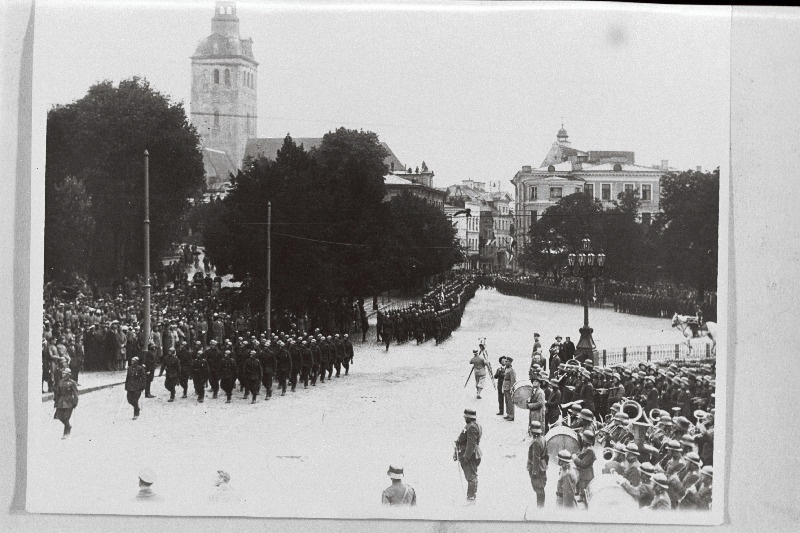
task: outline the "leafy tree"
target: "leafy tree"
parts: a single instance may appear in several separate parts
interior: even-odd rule
[[[82,181],[91,200],[90,213],[96,224],[84,265],[93,278],[108,281],[114,278],[139,274],[143,265],[143,152],[148,149],[150,157],[150,218],[151,262],[156,262],[172,240],[178,235],[181,217],[188,205],[187,198],[193,197],[202,186],[204,173],[202,155],[198,149],[199,137],[188,121],[183,107],[153,89],[146,80],[136,77],[121,82],[116,87],[108,80],[92,86],[84,97],[70,104],[57,106],[49,111],[47,129],[46,190],[52,190],[69,175]],[[47,227],[56,222],[46,219]],[[45,256],[52,251],[46,248]]]
[[[640,201],[637,190],[630,190],[619,194],[617,200],[613,202],[613,207],[605,210],[602,217],[603,225],[603,240],[601,244],[606,255],[605,271],[607,276],[618,280],[639,282],[651,279],[655,272],[655,256],[649,248],[645,239],[646,227],[637,222],[637,215],[640,205]]]
[[[662,253],[661,262],[666,273],[678,282],[688,284],[694,287],[702,294],[707,290],[716,290],[718,249],[719,197],[719,167],[712,172],[687,171],[677,174],[669,174],[661,179],[661,213],[654,221],[654,229],[658,232]]]
[[[45,189],[45,217],[47,222],[45,230],[45,279],[63,282],[71,282],[74,277],[84,271],[95,224],[91,214],[91,202],[83,182],[73,176],[67,176],[61,182]]]

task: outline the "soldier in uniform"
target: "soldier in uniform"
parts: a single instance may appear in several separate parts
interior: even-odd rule
[[[528,453],[527,469],[529,474],[532,486],[537,498],[537,507],[544,507],[545,501],[545,487],[547,480],[546,476],[549,459],[546,443],[542,435],[542,424],[537,421],[530,422],[529,432],[533,437]]]
[[[73,409],[78,405],[78,394],[76,382],[71,379],[71,371],[68,367],[62,370],[62,378],[55,390],[54,396],[55,412],[53,418],[61,421],[64,427],[62,437],[63,440],[70,435],[71,429],[70,420]]]
[[[331,344],[334,355],[334,360],[333,360],[337,378],[340,377],[341,367],[345,356],[344,349],[340,336],[336,333],[334,337]]]
[[[170,391],[170,395],[169,402],[174,402],[176,391],[176,387],[179,383],[181,371],[181,364],[176,354],[175,347],[168,349],[163,366],[166,372],[165,383],[165,388]]]
[[[180,347],[177,352],[177,357],[180,363],[179,383],[183,390],[182,398],[187,398],[188,381],[190,376],[191,366],[191,352],[186,341],[182,341]]]
[[[594,450],[594,433],[589,430],[584,430],[581,435],[582,437],[582,448],[580,452],[573,456],[573,462],[577,470],[578,477],[577,488],[577,493],[579,501],[585,501],[585,490],[594,477],[594,471],[593,466],[596,458]]]
[[[134,411],[133,420],[137,419],[140,412],[139,401],[141,394],[145,387],[147,378],[145,369],[139,363],[139,357],[133,357],[127,371],[125,386],[128,403],[133,407]]]
[[[205,357],[209,367],[209,381],[213,395],[212,398],[216,399],[218,395],[220,378],[219,371],[221,360],[221,353],[218,347],[218,342],[215,338],[209,342],[210,346],[206,351]]]
[[[272,387],[275,371],[275,350],[270,341],[264,339],[262,342],[261,352],[258,356],[262,366],[262,383],[265,388],[265,400],[270,400],[272,393]]]
[[[294,339],[291,339],[289,345],[288,351],[289,351],[291,363],[290,374],[291,391],[295,392],[302,366],[302,354],[300,348]]]
[[[300,353],[301,351],[301,378],[303,382],[304,389],[307,389],[314,361],[313,358],[313,354],[306,340],[302,340],[301,343]]]
[[[343,365],[345,369],[345,375],[349,375],[349,366],[353,363],[354,353],[354,348],[348,334],[344,334],[343,338],[343,342],[345,354]]]
[[[209,375],[209,367],[202,350],[198,350],[196,357],[192,364],[192,375],[194,388],[197,395],[197,403],[204,403],[205,389],[205,384]]]
[[[285,348],[285,343],[282,341],[278,341],[278,348],[276,352],[276,374],[279,386],[281,389],[281,396],[285,396],[287,384],[287,380],[291,371],[292,362],[289,354]]]
[[[414,489],[408,485],[404,484],[402,481],[404,475],[402,467],[390,465],[387,473],[392,480],[392,485],[383,491],[382,496],[382,504],[392,506],[416,506],[416,495]]]
[[[653,481],[653,485],[654,495],[653,500],[649,507],[651,510],[668,510],[672,508],[672,503],[667,493],[668,485],[667,476],[663,473],[657,473],[652,477]]]
[[[478,467],[480,464],[482,455],[481,450],[479,445],[482,434],[482,428],[477,422],[476,411],[472,409],[464,409],[464,416],[466,426],[459,436],[455,443],[456,449],[454,456],[454,460],[458,460],[460,464],[468,483],[467,494],[467,498],[468,502],[475,502],[478,483]]]
[[[311,385],[316,387],[317,378],[319,374],[321,365],[321,353],[317,345],[316,338],[315,340],[312,336],[309,341],[309,348],[311,352],[312,356],[311,375],[310,374],[311,381]]]
[[[226,395],[226,403],[231,403],[231,397],[235,384],[237,373],[237,366],[230,350],[226,350],[220,363],[219,372],[221,387]]]
[[[558,453],[558,463],[560,468],[556,491],[557,503],[559,507],[572,508],[576,508],[577,480],[577,475],[573,466],[573,460],[572,456],[568,450],[564,449]]]
[[[481,392],[484,386],[484,382],[486,373],[487,362],[483,355],[479,354],[477,349],[473,351],[473,356],[470,361],[473,366],[473,370],[475,378],[475,384],[477,392],[477,398],[481,399]],[[510,367],[510,358],[506,358],[506,364],[509,369]],[[513,409],[512,407],[510,413],[513,419]]]
[[[259,394],[261,381],[263,377],[263,372],[260,361],[256,357],[257,353],[256,350],[251,350],[245,367],[246,375],[246,380],[249,385],[247,392],[252,395],[251,403],[256,403],[258,394]]]
[[[640,482],[637,486],[633,486],[627,479],[621,483],[622,488],[629,494],[637,500],[640,508],[649,507],[653,500],[654,496],[654,492],[652,478],[655,474],[655,468],[650,462],[644,462],[639,467],[641,477]]]
[[[529,411],[529,427],[534,421],[539,423],[542,428],[545,424],[545,404],[546,406],[545,394],[540,387],[540,382],[541,378],[538,376],[533,376],[531,380],[532,386],[532,390],[531,395],[526,404]]]
[[[148,346],[148,349],[143,352],[142,355],[144,359],[144,367],[146,371],[145,394],[145,398],[154,398],[155,396],[151,394],[151,385],[154,378],[156,365],[155,344],[151,342]]]

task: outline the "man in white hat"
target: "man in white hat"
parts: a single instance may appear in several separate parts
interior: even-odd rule
[[[144,468],[139,473],[139,491],[136,497],[136,501],[162,501],[162,497],[153,492],[152,487],[156,479],[155,475],[150,469]]]
[[[391,486],[384,490],[382,494],[382,504],[392,506],[416,506],[416,496],[415,491],[411,486],[407,485],[402,482],[404,475],[403,467],[395,464],[389,466],[387,473],[392,480]]]

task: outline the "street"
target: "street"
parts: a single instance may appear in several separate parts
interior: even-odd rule
[[[528,518],[555,513],[556,460],[551,456],[545,509],[538,511],[525,467],[529,441],[526,437],[527,412],[519,412],[514,423],[497,416],[497,398],[489,380],[481,400],[475,398],[474,380],[463,386],[471,367],[468,363],[479,337],[485,337],[493,368],[501,355],[513,356],[518,375],[526,376],[534,332],[540,333],[545,352],[557,333],[578,342],[582,307],[504,296],[493,290],[480,290],[467,306],[462,325],[443,345],[392,344],[387,354],[378,343],[357,344],[351,374],[311,387],[264,401],[263,388],[258,403],[253,405],[237,391],[231,404],[208,397],[203,405],[195,402],[190,381],[189,398],[170,403],[161,377],[152,384],[156,399],[142,399],[142,414],[135,422],[121,385],[82,395],[72,418],[74,429],[68,439],[60,440],[62,425],[53,419],[53,402],[41,403],[42,446],[48,457],[29,473],[29,511],[63,512],[300,517],[522,520],[529,505]],[[598,348],[681,342],[681,336],[670,327],[670,321],[591,308],[590,321]],[[464,508],[466,485],[457,462],[452,461],[453,443],[464,425],[462,413],[465,407],[476,408],[483,433],[477,505]],[[391,483],[386,473],[389,463],[399,461],[405,468],[405,481],[417,490],[418,507],[401,511],[380,507],[381,491]],[[222,508],[209,502],[218,468],[231,473],[231,485],[243,502]],[[164,497],[164,502],[135,502],[138,470],[148,467],[157,474],[153,490]]]

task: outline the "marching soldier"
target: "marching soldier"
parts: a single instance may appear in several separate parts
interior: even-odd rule
[[[303,340],[301,343],[301,361],[302,365],[301,372],[301,378],[303,382],[304,389],[307,389],[314,361],[313,358],[313,354],[309,346],[307,341]]]
[[[202,350],[199,350],[195,359],[192,364],[192,375],[195,391],[197,395],[197,403],[204,403],[205,388],[205,384],[209,376],[209,367]]]
[[[287,380],[291,371],[292,362],[289,354],[285,347],[284,341],[278,341],[278,348],[276,352],[276,374],[279,386],[281,389],[281,396],[285,396],[287,384]]]
[[[478,482],[478,467],[480,464],[482,455],[481,450],[479,445],[482,434],[482,428],[477,422],[476,411],[472,409],[464,409],[465,426],[455,443],[456,448],[453,459],[459,461],[468,483],[467,494],[468,503],[474,503],[476,497]]]
[[[218,395],[220,378],[219,371],[221,360],[221,354],[217,345],[219,341],[213,338],[210,342],[210,347],[206,350],[205,357],[209,367],[209,381],[213,396],[211,398],[216,399]]]
[[[263,372],[260,361],[256,357],[257,353],[256,350],[251,350],[246,365],[247,382],[249,386],[246,393],[250,393],[252,396],[251,404],[256,403],[260,390],[260,386],[263,376]]]
[[[291,363],[290,374],[291,391],[296,392],[296,386],[298,382],[298,378],[302,368],[302,354],[300,348],[294,339],[291,339],[288,350],[289,351]]]
[[[134,411],[133,419],[136,420],[140,412],[139,401],[141,394],[145,387],[147,378],[145,369],[139,363],[139,357],[133,357],[127,371],[125,386],[128,403],[133,407]]]
[[[481,399],[481,392],[483,388],[486,372],[486,364],[487,362],[483,356],[479,354],[476,348],[473,352],[473,356],[470,361],[473,366],[473,370],[475,378],[475,384],[477,392],[477,398]],[[506,358],[507,368],[510,368],[509,358]],[[513,417],[513,407],[510,415]]]
[[[272,387],[275,370],[275,351],[270,341],[264,339],[262,342],[262,347],[259,359],[262,366],[262,383],[265,388],[265,400],[270,400],[272,393]]]
[[[354,355],[354,348],[352,342],[349,337],[348,334],[344,334],[343,341],[345,353],[345,357],[343,363],[345,370],[345,375],[349,375],[349,366],[353,363]]]
[[[73,409],[78,405],[79,398],[76,382],[71,379],[71,371],[68,367],[62,370],[62,378],[55,389],[54,400],[55,408],[54,419],[60,420],[64,427],[62,437],[64,439],[70,435],[72,426],[70,424],[70,420]]]
[[[226,350],[220,363],[219,372],[221,387],[226,395],[226,403],[231,403],[231,398],[237,374],[237,367],[230,350]]]
[[[191,352],[186,341],[182,341],[179,349],[177,352],[177,357],[180,363],[179,382],[180,385],[183,390],[182,398],[187,398],[188,381],[190,376],[191,364]]]
[[[168,402],[174,402],[176,391],[176,387],[179,383],[181,371],[181,366],[180,361],[176,355],[175,348],[169,348],[166,356],[164,360],[163,369],[164,367],[166,372],[165,383],[165,388],[170,391],[170,397]]]

